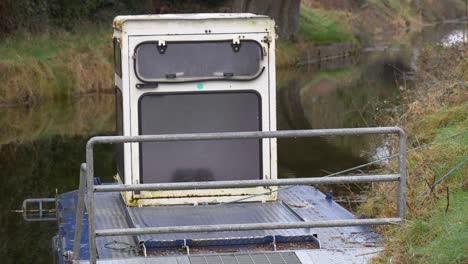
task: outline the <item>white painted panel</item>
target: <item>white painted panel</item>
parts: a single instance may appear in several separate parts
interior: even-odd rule
[[[139,131],[138,116],[138,100],[143,94],[151,92],[157,93],[162,92],[199,92],[201,86],[203,91],[242,90],[256,90],[262,97],[262,129],[267,132],[276,130],[275,68],[274,63],[274,38],[270,35],[274,32],[273,23],[267,18],[262,22],[255,20],[243,21],[241,25],[223,21],[201,21],[196,23],[190,21],[187,35],[180,31],[173,31],[178,35],[160,35],[168,30],[181,29],[179,24],[169,21],[158,22],[156,27],[155,21],[145,21],[137,23],[134,27],[123,28],[122,33],[116,30],[114,34],[121,38],[122,47],[122,69],[123,75],[121,81],[116,79],[122,86],[124,104],[123,108],[124,128],[124,135],[138,135]],[[261,67],[265,67],[263,74],[253,81],[228,81],[224,80],[170,84],[160,83],[157,88],[143,89],[137,89],[136,84],[141,82],[135,76],[132,56],[137,44],[146,41],[201,41],[228,40],[241,39],[255,40],[261,44],[266,54],[261,62]],[[174,203],[174,198],[168,197],[179,197],[177,203],[190,203],[190,198],[185,199],[181,197],[197,196],[197,202],[213,202],[232,201],[233,197],[241,197],[248,195],[261,193],[271,190],[260,187],[231,190],[168,191],[160,192],[144,192],[125,196],[128,204],[139,204],[136,200],[131,199],[145,198],[141,205],[151,204],[151,198],[157,198],[157,204]],[[124,145],[125,157],[125,180],[127,184],[139,184],[139,143],[129,143]],[[264,139],[262,148],[263,154],[263,179],[277,179],[276,156],[276,140]],[[191,35],[196,31],[191,31],[194,27],[199,29],[204,25],[213,25],[228,32],[234,28],[237,29],[250,22],[250,28],[255,27],[260,33],[199,34]],[[256,198],[248,201],[261,201],[275,199],[276,193]],[[266,38],[271,40],[265,43]],[[269,28],[263,28],[268,24]]]

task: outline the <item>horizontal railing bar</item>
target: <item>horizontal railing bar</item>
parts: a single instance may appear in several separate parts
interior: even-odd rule
[[[277,186],[294,185],[332,184],[364,183],[365,182],[381,182],[398,181],[400,177],[398,174],[386,174],[384,175],[349,176],[329,177],[303,178],[280,179],[272,180],[254,180],[232,181],[202,182],[190,182],[168,183],[138,184],[126,185],[122,184],[110,185],[94,185],[94,192],[107,192],[130,191],[151,191],[174,190],[203,189],[237,188]]]
[[[54,198],[28,198],[30,199],[25,199],[24,202],[29,203],[40,202],[49,203],[54,202],[57,200]]]
[[[100,136],[91,138],[88,142],[88,146],[96,144],[128,143],[135,142],[157,142],[176,141],[209,140],[234,139],[249,139],[272,138],[290,138],[311,137],[332,136],[355,135],[378,134],[402,134],[404,133],[402,129],[398,127],[374,127],[370,128],[350,128],[328,129],[298,130],[266,131],[242,132],[205,133],[183,134],[150,135],[126,136]]]
[[[24,220],[30,222],[34,222],[38,221],[36,222],[49,221],[57,221],[57,217],[53,217],[39,218],[34,218],[24,217]]]
[[[96,230],[96,236],[111,236],[132,235],[155,234],[181,233],[208,232],[240,231],[259,230],[284,229],[313,228],[333,227],[352,226],[382,225],[395,224],[402,221],[401,218],[380,218],[376,219],[360,219],[338,220],[328,220],[309,222],[271,223],[230,224],[220,225],[179,226],[169,227],[128,228],[126,229],[106,229]]]

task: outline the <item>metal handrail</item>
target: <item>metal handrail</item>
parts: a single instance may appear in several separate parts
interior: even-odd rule
[[[331,220],[308,222],[294,222],[260,223],[238,224],[207,225],[189,226],[156,227],[144,228],[111,229],[96,230],[96,236],[117,236],[128,235],[151,234],[183,233],[206,232],[238,231],[281,229],[315,228],[320,227],[360,226],[363,225],[380,225],[395,224],[401,222],[402,218],[380,218],[378,219],[359,219],[337,220]]]
[[[186,232],[187,228],[195,232],[274,229],[282,229],[308,227],[321,227],[389,224],[403,221],[405,214],[406,184],[406,137],[404,131],[398,127],[377,127],[373,128],[355,128],[333,129],[301,130],[269,131],[214,133],[155,135],[125,136],[112,136],[94,137],[89,140],[86,147],[86,172],[81,175],[86,186],[80,189],[80,199],[84,208],[84,193],[86,188],[88,222],[90,263],[96,263],[96,236],[109,236],[121,234],[138,234]],[[242,181],[204,182],[154,184],[99,186],[94,186],[94,158],[93,149],[96,144],[104,144],[146,142],[191,141],[230,139],[234,140],[243,139],[292,138],[356,135],[367,135],[370,134],[397,134],[399,138],[398,174],[387,175],[345,176],[330,178],[315,178]],[[310,184],[368,182],[381,182],[383,181],[398,181],[397,202],[398,218],[356,219],[312,222],[253,224],[176,227],[166,228],[162,227],[152,228],[136,228],[101,230],[94,230],[94,192],[105,192],[154,190],[201,189],[234,188],[243,187],[293,185]],[[78,246],[74,246],[74,259],[79,259],[79,250],[75,251]],[[79,218],[82,222],[84,210],[77,216],[77,228]],[[75,236],[75,244],[80,244],[81,236]],[[74,234],[81,234],[81,229]]]
[[[298,185],[329,184],[344,183],[342,184],[353,183],[376,182],[381,182],[398,181],[400,177],[398,174],[383,174],[381,175],[351,176],[344,176],[329,178],[298,178],[267,180],[253,180],[231,181],[205,182],[191,182],[169,183],[143,184],[133,184],[127,185],[123,184],[111,185],[102,185],[94,186],[94,192],[100,192],[141,191],[153,191],[176,190],[207,189],[234,188],[263,187],[275,186]]]

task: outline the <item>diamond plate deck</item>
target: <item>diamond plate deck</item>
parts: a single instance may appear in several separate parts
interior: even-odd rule
[[[247,223],[327,220],[340,219],[354,219],[353,215],[335,202],[325,199],[325,195],[312,187],[306,186],[297,186],[278,193],[279,201],[268,203],[242,203],[222,205],[196,206],[161,206],[137,208],[129,208],[125,207],[119,193],[95,193],[96,228],[101,229],[155,226],[194,225],[241,223]],[[296,250],[298,258],[304,263],[322,263],[315,260],[334,260],[330,263],[358,263],[366,262],[376,251],[381,250],[378,243],[379,235],[373,232],[371,228],[362,226],[346,227],[280,230],[249,231],[239,232],[226,232],[214,234],[205,233],[189,234],[165,234],[156,236],[152,235],[135,237],[101,237],[97,239],[98,255],[101,263],[190,263],[189,258],[181,253],[171,257],[163,257],[133,258],[136,252],[108,249],[105,244],[114,241],[123,242],[135,246],[137,241],[144,240],[156,241],[163,240],[186,239],[188,236],[202,240],[217,238],[223,239],[263,237],[266,235],[277,234],[294,237],[295,236],[317,234],[323,249],[319,250]],[[62,248],[67,249],[72,247],[73,239],[74,214],[74,210],[76,194],[74,192],[59,197],[60,205],[64,207],[64,215],[61,225],[70,232],[61,235],[66,238]],[[87,234],[84,229],[82,251],[87,256]],[[245,250],[237,254],[249,253],[254,254],[259,252],[253,250]],[[85,218],[84,227],[87,231],[87,223]],[[190,256],[210,256],[204,254]],[[68,224],[73,227],[67,229]]]
[[[230,264],[302,264],[302,263],[294,252],[270,252],[266,253],[253,253],[231,254],[216,255],[200,256],[190,256],[189,259],[191,264],[217,264],[221,263]]]
[[[107,194],[101,193],[95,193],[95,217],[96,221],[95,225],[96,229],[125,228],[129,228],[129,226],[125,216],[126,215],[125,208],[120,193],[111,193]],[[98,237],[96,240],[97,251],[99,258],[113,258],[134,256],[138,255],[132,250],[128,247],[135,247],[136,245],[134,237],[130,236],[117,236],[115,237]],[[124,250],[111,249],[112,245],[109,244],[118,241],[122,245],[126,245],[129,249]]]
[[[251,253],[208,255],[161,257],[144,257],[117,259],[98,260],[98,264],[177,264],[224,264],[277,264],[342,264],[357,264],[368,263],[375,255],[383,250],[383,248],[364,248],[332,249],[301,250],[291,251],[261,252]],[[80,261],[81,264],[90,263],[87,261]]]
[[[267,203],[242,203],[215,205],[197,206],[186,205],[172,206],[136,207],[127,208],[130,220],[130,224],[135,227],[156,227],[179,226],[202,225],[231,224],[254,223],[285,222],[297,222],[303,220],[291,210],[288,206],[281,202],[269,202]],[[228,232],[215,232],[170,234],[148,235],[138,236],[139,241],[145,241],[146,248],[160,247],[161,241],[189,240],[192,244],[217,246],[224,245],[244,245],[258,243],[265,243],[272,242],[272,236],[288,237],[285,239],[292,242],[295,238],[302,242],[304,238],[314,239],[309,229],[291,229],[287,230],[263,230]]]

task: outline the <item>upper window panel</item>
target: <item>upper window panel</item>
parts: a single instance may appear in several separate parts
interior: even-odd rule
[[[237,44],[233,44],[233,41],[193,42],[165,42],[164,46],[158,45],[158,42],[143,42],[137,46],[136,51],[135,73],[140,80],[146,82],[179,82],[200,80],[221,79],[249,80],[255,78],[261,74],[260,62],[262,58],[262,47],[258,42],[249,40],[244,40]]]

